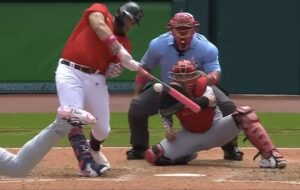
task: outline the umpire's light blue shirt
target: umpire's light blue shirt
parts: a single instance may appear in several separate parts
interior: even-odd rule
[[[218,58],[218,49],[202,35],[198,33],[195,33],[191,42],[190,48],[181,55],[179,53],[175,48],[174,43],[174,38],[169,31],[159,36],[151,41],[149,45],[148,49],[142,58],[141,62],[144,67],[152,70],[159,65],[160,69],[161,80],[167,83],[169,83],[171,79],[167,76],[172,67],[178,60],[185,59],[189,60],[194,59],[196,62],[199,70],[201,70],[208,74],[214,71],[221,71],[221,70]]]

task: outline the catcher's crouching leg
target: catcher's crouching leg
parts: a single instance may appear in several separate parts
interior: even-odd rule
[[[162,144],[157,144],[145,151],[145,157],[147,162],[151,164],[159,166],[176,165],[184,165],[193,160],[197,157],[197,153],[195,153],[178,158],[174,160],[172,160],[164,156],[164,151],[162,146],[160,145]]]
[[[263,168],[284,168],[287,166],[287,162],[273,144],[272,141],[267,132],[260,122],[258,117],[257,115],[251,107],[248,106],[238,107],[237,109],[232,115],[232,116],[235,120],[238,126],[244,131],[247,138],[259,151],[260,155],[261,153],[262,158],[260,162],[260,167]],[[256,157],[255,155],[254,160]]]

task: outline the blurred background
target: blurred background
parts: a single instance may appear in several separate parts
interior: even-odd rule
[[[174,13],[182,10],[192,13],[200,23],[198,32],[204,35],[219,48],[219,56],[222,69],[222,76],[221,85],[229,92],[233,94],[263,94],[300,95],[300,0],[155,0],[149,1],[135,0],[141,5],[145,15],[140,25],[130,32],[129,36],[132,40],[134,58],[140,60],[146,50],[151,39],[167,31],[165,26]],[[91,4],[100,1],[73,0],[66,1],[53,0],[44,1],[42,0],[30,1],[12,0],[2,1],[0,3],[0,94],[17,93],[56,93],[54,81],[54,74],[60,54],[65,43],[84,10]],[[126,71],[118,78],[108,81],[110,93],[131,93],[135,72]],[[124,1],[109,0],[101,2],[106,4],[113,14]]]

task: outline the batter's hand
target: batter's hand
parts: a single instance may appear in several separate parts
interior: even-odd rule
[[[176,134],[175,130],[171,127],[167,127],[169,128],[166,128],[166,139],[170,142],[174,141],[176,138]]]
[[[105,77],[108,78],[114,78],[119,76],[122,72],[124,70],[122,66],[121,67],[121,63],[110,63],[105,73]]]

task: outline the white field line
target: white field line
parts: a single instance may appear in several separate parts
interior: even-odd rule
[[[300,183],[300,181],[286,181],[270,180],[271,181],[267,180],[261,180],[263,181],[255,180],[227,180],[226,177],[224,178],[222,180],[222,178],[215,180],[212,181],[217,182],[223,182],[238,183],[277,183],[292,184],[299,185]]]

